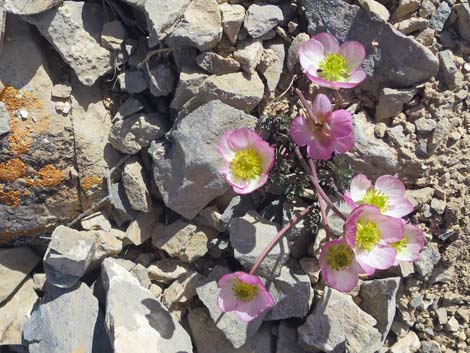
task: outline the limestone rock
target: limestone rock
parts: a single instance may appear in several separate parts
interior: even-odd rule
[[[389,24],[380,19],[369,17],[366,12],[358,7],[339,0],[306,0],[304,4],[309,25],[308,31],[311,35],[322,32],[328,32],[337,37],[341,43],[348,40],[355,40],[363,44],[368,55],[363,66],[369,79],[361,85],[376,93],[383,87],[404,88],[424,82],[437,73],[438,69],[438,60],[429,49],[397,31]],[[417,3],[419,8],[419,2],[412,0]],[[374,43],[379,43],[376,47]]]
[[[419,274],[424,277],[428,276],[431,274],[434,267],[440,260],[441,256],[437,247],[436,243],[430,243],[421,251],[419,260],[415,262],[415,267]]]
[[[138,70],[130,70],[120,74],[118,77],[119,86],[121,90],[127,92],[131,94],[135,94],[140,93],[144,91],[149,88],[149,84],[145,78],[143,72]]]
[[[115,149],[128,154],[135,154],[149,145],[151,141],[161,138],[167,131],[167,122],[165,118],[159,114],[155,113],[153,114],[136,114],[126,119],[116,121],[111,128],[109,132],[109,141]]]
[[[245,9],[242,5],[236,4],[223,3],[219,5],[221,13],[223,31],[227,36],[232,44],[236,44],[237,39],[240,29],[245,17]]]
[[[384,88],[381,92],[378,105],[377,104],[375,118],[377,122],[385,121],[387,119],[393,117],[397,115],[402,111],[404,104],[408,103],[413,98],[417,91],[416,89],[405,89],[401,90],[386,88]]]
[[[418,336],[414,332],[410,330],[408,334],[402,338],[399,339],[395,344],[390,347],[390,353],[414,353],[418,351],[421,346],[420,340],[419,340]]]
[[[58,226],[51,235],[51,240],[49,244],[43,260],[47,281],[55,286],[63,288],[70,288],[85,274],[93,258],[95,250],[95,239],[88,234],[63,226]]]
[[[110,231],[112,227],[110,223],[107,218],[106,218],[102,212],[97,212],[95,213],[82,219],[80,223],[83,229],[86,230],[97,230]]]
[[[344,352],[348,347],[348,352],[363,353],[373,353],[381,347],[381,335],[379,331],[373,327],[377,321],[359,308],[348,295],[326,287],[324,293],[317,304],[313,312],[307,318],[306,323],[298,328],[299,338],[299,342],[301,346],[308,350],[314,351],[316,349],[324,351],[337,353]]]
[[[191,269],[190,265],[178,259],[174,258],[167,258],[155,262],[151,264],[148,268],[149,275],[151,279],[155,281],[160,283],[167,284],[176,279],[188,273]]]
[[[222,36],[222,25],[220,11],[216,0],[192,0],[186,8],[182,17],[175,26],[166,39],[167,44],[174,47],[181,46],[196,46],[200,51],[214,48],[218,43]]]
[[[470,41],[470,4],[466,3],[463,3],[455,5],[455,10],[457,14],[458,18],[458,27],[460,35],[464,40]]]
[[[264,48],[265,46],[264,54],[271,52],[272,56],[268,60],[264,60],[265,56],[263,55],[261,62],[258,68],[261,73],[264,77],[266,81],[266,85],[267,97],[274,98],[277,86],[280,80],[282,72],[283,72],[285,56],[286,56],[284,44],[283,40],[279,39],[274,39],[265,43]]]
[[[228,228],[231,244],[234,249],[234,256],[248,272],[252,266],[271,240],[275,237],[278,231],[276,225],[259,216],[255,211],[250,211],[241,218],[233,218],[230,222]],[[276,277],[280,274],[281,268],[287,261],[289,257],[289,249],[286,238],[283,238],[270,252],[260,266],[257,273],[261,274],[270,278]]]
[[[23,247],[19,248],[0,249],[0,276],[1,280],[0,293],[0,305],[18,288],[28,275],[33,268],[39,263],[40,258],[33,253],[29,248]]]
[[[44,37],[54,46],[65,62],[71,66],[82,83],[88,86],[94,85],[97,79],[112,69],[111,62],[111,53],[99,45],[102,28],[105,22],[104,13],[102,6],[98,4],[69,1],[64,1],[62,6],[32,16],[26,17],[27,21],[35,25]]]
[[[101,264],[104,258],[117,255],[121,252],[123,247],[123,243],[121,239],[117,235],[118,230],[114,229],[109,231],[98,230],[94,230],[87,232],[81,232],[88,236],[93,237],[95,241],[95,251],[91,260],[90,266],[88,271],[98,268]]]
[[[208,76],[205,72],[201,70],[196,68],[196,69],[191,66],[184,66],[180,72],[180,76],[173,100],[170,105],[170,108],[177,110],[180,110],[186,102],[187,102],[193,97],[198,94],[201,87],[203,83]]]
[[[257,39],[251,39],[251,38],[238,43],[236,50],[234,53],[234,58],[239,61],[242,66],[243,70],[249,74],[253,74],[258,64],[260,63],[263,52],[263,45],[261,40]]]
[[[107,22],[103,25],[103,28],[101,34],[101,44],[106,48],[110,50],[120,50],[121,46],[124,41],[126,36],[126,32],[124,27],[120,21],[116,20],[115,21]]]
[[[152,206],[152,200],[146,185],[147,178],[144,171],[143,167],[137,159],[131,159],[125,163],[122,174],[122,180],[126,193],[128,199],[132,208],[135,210],[147,213]]]
[[[61,4],[63,0],[4,0],[4,6],[7,12],[17,15],[30,15],[37,14],[57,6]]]
[[[244,20],[244,25],[249,35],[253,38],[257,38],[263,36],[271,30],[281,22],[284,18],[281,8],[275,5],[265,4],[256,4],[256,3],[249,6]]]
[[[295,66],[298,62],[298,50],[302,44],[310,39],[310,36],[306,33],[299,33],[293,40],[290,46],[288,51],[287,62],[287,67],[288,71],[293,71],[293,70]]]
[[[10,132],[10,120],[9,116],[8,111],[5,106],[4,103],[0,102],[0,136],[1,136],[9,132]]]
[[[390,14],[387,8],[379,2],[375,0],[359,0],[359,5],[367,12],[372,16],[376,16],[386,22],[389,20]]]
[[[454,61],[454,57],[452,51],[448,50],[440,51],[438,55],[440,62],[440,71],[439,73],[443,80],[445,84],[448,88],[452,89],[456,87],[458,77],[460,73]]]
[[[398,6],[393,15],[393,19],[398,20],[400,20],[408,16],[419,9],[420,4],[419,0],[400,0]]]
[[[170,225],[166,225],[159,223],[154,227],[152,237],[152,245],[156,248],[163,250],[172,257],[177,257],[185,262],[192,262],[203,256],[207,253],[209,241],[217,235],[216,231],[210,228],[202,226],[197,226],[180,219]]]
[[[139,213],[136,217],[129,225],[126,231],[124,238],[125,242],[129,242],[134,245],[138,246],[142,244],[151,238],[153,229],[158,221],[163,212],[163,208],[154,206],[146,213]]]
[[[0,345],[22,345],[22,334],[24,326],[29,318],[34,305],[38,299],[38,297],[34,289],[34,284],[31,278],[22,284],[22,285],[10,300],[0,306],[0,316],[2,319],[0,322]]]
[[[151,292],[140,285],[137,279],[122,267],[110,259],[106,259],[102,266],[102,276],[104,288],[106,292],[106,327],[115,353],[140,353],[144,352],[155,353],[189,353],[193,351],[190,337],[183,328],[162,305],[156,300]]]
[[[153,143],[149,151],[154,161],[153,176],[166,205],[170,208],[189,219],[193,218],[212,200],[226,192],[229,188],[224,178],[217,170],[222,162],[221,157],[213,147],[224,132],[229,129],[235,129],[243,126],[252,128],[256,123],[256,118],[219,101],[213,101],[202,106],[180,120],[169,134],[169,139],[172,143],[172,148],[163,151]]]
[[[217,207],[218,206],[209,206],[202,210],[199,214],[195,219],[195,223],[200,225],[204,225],[210,227],[211,227],[219,232],[226,232],[226,227],[222,219],[222,215]]]
[[[168,65],[160,64],[150,69],[150,77],[149,81],[150,91],[153,96],[157,97],[164,96],[168,96],[174,89],[176,83],[176,79],[171,69]]]
[[[452,11],[451,7],[445,2],[441,2],[438,7],[437,10],[431,18],[430,17],[429,23],[429,27],[438,31],[442,31],[446,22],[450,15]]]
[[[211,52],[203,52],[196,58],[196,62],[201,68],[210,73],[216,75],[222,75],[239,71],[240,66],[239,62],[230,57],[224,57],[215,53]]]
[[[161,299],[163,304],[168,308],[172,308],[173,305],[179,303],[186,303],[196,295],[196,287],[198,283],[200,275],[196,272],[188,272],[172,282],[170,286],[164,290]]]

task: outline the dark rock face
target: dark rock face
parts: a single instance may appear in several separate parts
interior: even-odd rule
[[[362,86],[376,92],[383,87],[403,88],[425,82],[437,73],[439,65],[438,60],[429,49],[394,29],[391,25],[379,19],[370,17],[367,13],[357,6],[350,5],[341,0],[304,0],[305,11],[309,24],[308,31],[312,35],[324,32],[328,32],[336,36],[342,42],[349,40],[354,40],[364,44],[367,54],[364,68],[369,78]]]

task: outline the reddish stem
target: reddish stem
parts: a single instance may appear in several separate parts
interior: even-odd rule
[[[343,102],[343,98],[340,93],[339,90],[334,90],[336,99],[335,104],[335,109],[341,109],[342,107]]]
[[[278,233],[271,241],[262,253],[258,257],[255,263],[250,270],[249,274],[253,275],[256,271],[262,262],[269,253],[274,247],[282,238],[290,228],[297,224],[300,221],[311,211],[314,206],[313,204],[306,208],[297,215],[292,218]]]
[[[295,92],[298,96],[299,97],[302,104],[306,110],[309,117],[316,123],[317,121],[317,119],[314,113],[313,112],[310,104],[306,99],[301,91],[297,88],[296,87]]]

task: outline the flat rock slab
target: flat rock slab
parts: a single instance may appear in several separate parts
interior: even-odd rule
[[[0,249],[0,277],[1,281],[0,290],[0,305],[11,295],[15,292],[15,291],[22,283],[31,271],[40,261],[40,257],[36,256],[29,248],[24,247],[20,248],[16,248]]]
[[[23,335],[24,340],[23,344],[28,345],[29,352],[34,353],[62,353],[66,352],[81,353],[92,353],[92,349],[94,340],[95,328],[98,316],[98,300],[94,297],[91,289],[85,283],[79,283],[75,288],[67,289],[51,288],[42,299],[39,306],[35,309],[25,327]]]
[[[64,0],[4,0],[4,6],[8,13],[12,13],[18,15],[30,15],[37,14],[57,6],[61,4]]]
[[[389,24],[375,17],[371,17],[358,6],[351,5],[341,0],[306,0],[304,3],[306,15],[309,25],[308,31],[312,35],[322,32],[328,32],[338,38],[340,42],[354,40],[362,43],[365,47],[367,55],[364,65],[365,70],[369,78],[362,86],[367,87],[378,94],[378,90],[384,87],[406,88],[426,81],[437,73],[439,66],[438,60],[430,50],[409,37],[399,32]]]
[[[59,53],[66,63],[72,67],[80,81],[87,86],[93,85],[97,79],[112,69],[111,62],[111,53],[100,45],[101,32],[105,21],[105,11],[100,4],[69,1],[65,1],[62,6],[47,11],[36,15],[25,17],[27,21],[35,25],[41,33]]]
[[[222,134],[228,130],[243,127],[253,128],[257,122],[256,118],[219,101],[212,101],[200,107],[177,122],[174,128],[167,135],[171,143],[171,147],[164,145],[153,144],[149,150],[154,162],[153,176],[166,206],[189,219],[193,218],[212,200],[228,191],[229,187],[222,174],[218,172],[223,162],[215,147]]]
[[[106,292],[106,319],[107,331],[112,343],[115,353],[189,353],[193,352],[190,336],[179,323],[155,297],[148,289],[143,288],[136,278],[124,268],[111,259],[106,259],[102,265],[102,275],[103,285]]]

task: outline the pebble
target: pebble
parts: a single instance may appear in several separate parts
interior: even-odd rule
[[[249,35],[253,38],[257,38],[262,36],[267,33],[276,26],[282,21],[284,20],[284,16],[279,6],[268,4],[256,4],[256,3],[249,6],[244,20],[244,25]]]
[[[442,31],[446,22],[450,15],[452,11],[452,10],[448,3],[444,1],[440,2],[439,6],[436,11],[432,16],[429,21],[429,27],[438,31]]]
[[[413,331],[409,331],[407,335],[402,338],[401,338],[394,344],[390,347],[390,353],[412,353],[416,352],[420,349],[421,345],[421,343],[417,335]]]
[[[433,270],[434,266],[440,261],[441,256],[437,247],[436,243],[429,243],[421,252],[420,259],[415,262],[415,267],[420,275],[424,277],[430,275]]]
[[[245,17],[245,9],[242,5],[234,4],[223,3],[219,5],[221,13],[222,19],[222,26],[225,33],[232,44],[236,44],[237,38]]]
[[[385,22],[389,21],[390,14],[387,8],[379,2],[374,0],[359,0],[359,5],[367,12],[373,16],[377,17],[381,19]]]
[[[196,57],[196,63],[203,69],[209,73],[216,75],[222,75],[230,73],[237,72],[240,68],[240,63],[236,60],[230,57],[224,57],[215,53],[209,52],[204,52]]]
[[[150,73],[148,76],[149,85],[151,94],[156,97],[167,96],[173,92],[176,84],[176,80],[175,76],[173,72],[169,66],[165,64],[158,64],[158,65],[150,69]]]

